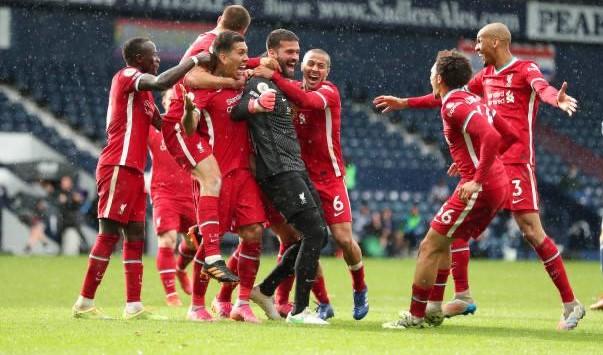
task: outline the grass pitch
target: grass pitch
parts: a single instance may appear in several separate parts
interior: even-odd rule
[[[408,307],[414,260],[388,260],[370,259],[365,261],[371,309],[368,317],[359,322],[352,319],[351,281],[342,260],[326,258],[322,259],[332,303],[337,316],[328,327],[291,326],[283,322],[266,321],[260,325],[222,321],[211,324],[195,324],[184,320],[186,308],[172,309],[164,306],[163,293],[153,259],[145,259],[146,271],[144,277],[143,301],[157,312],[170,317],[170,321],[97,321],[75,320],[70,317],[70,309],[77,295],[87,262],[87,258],[0,257],[0,353],[15,354],[69,353],[75,354],[146,354],[181,353],[243,354],[252,353],[359,353],[442,353],[451,354],[552,353],[601,354],[603,350],[603,313],[589,312],[576,330],[569,332],[555,331],[560,311],[560,302],[557,292],[539,262],[471,261],[470,273],[472,290],[478,304],[476,315],[446,320],[440,328],[397,331],[381,329],[381,323],[396,318],[398,310]],[[118,317],[123,309],[124,284],[120,258],[115,255],[98,293],[97,305],[110,315]],[[577,296],[587,306],[603,289],[602,278],[597,263],[571,262],[566,265]],[[273,264],[273,257],[262,259],[261,276],[267,273]],[[208,301],[216,294],[216,284],[212,283],[208,292]],[[259,309],[255,308],[256,314],[264,316]],[[452,294],[449,286],[447,298]]]

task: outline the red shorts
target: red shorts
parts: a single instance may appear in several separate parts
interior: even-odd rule
[[[179,233],[187,233],[188,228],[196,224],[195,209],[191,196],[190,201],[183,201],[166,198],[155,198],[152,203],[153,211],[153,218],[156,234],[159,235],[169,231],[175,230]]]
[[[458,192],[459,184],[449,199],[444,204],[431,222],[431,228],[441,234],[450,238],[459,238],[465,240],[479,237],[484,231],[495,216],[498,211],[503,208],[509,194],[509,189],[507,185],[475,193],[470,199],[468,203],[463,202],[458,196]]]
[[[165,144],[168,150],[179,166],[188,171],[195,167],[198,163],[212,154],[212,149],[207,139],[202,137],[196,133],[190,136],[185,133],[183,128],[180,123],[175,123],[171,121],[166,121],[162,126],[162,132]]]
[[[352,221],[352,213],[348,194],[344,178],[339,178],[323,181],[312,181],[319,194],[321,200],[322,206],[327,224],[330,225]]]
[[[263,192],[261,194],[262,200],[264,204],[267,221],[265,224],[265,228],[270,228],[270,226],[286,223],[286,219],[284,217],[274,206],[271,201],[267,198]]]
[[[124,224],[131,222],[145,222],[146,197],[143,173],[133,168],[121,166],[107,165],[99,166],[96,171],[97,189],[99,198],[98,205],[98,218],[106,218]]]
[[[220,233],[232,232],[236,233],[239,227],[256,224],[263,224],[266,220],[266,215],[260,189],[250,171],[246,169],[237,169],[222,177],[222,182],[219,200],[219,213]],[[199,186],[196,182],[193,191],[196,199],[198,200],[199,192]],[[197,221],[200,220],[198,213],[200,209],[197,209]]]
[[[530,164],[508,164],[504,165],[507,175],[509,178],[510,190],[511,192],[504,208],[513,212],[537,212],[539,209],[539,196],[537,190],[537,185],[535,173],[535,168]]]

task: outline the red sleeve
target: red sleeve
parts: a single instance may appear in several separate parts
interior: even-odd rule
[[[290,100],[301,108],[312,109],[326,109],[328,102],[325,97],[315,91],[311,91],[307,92],[300,88],[297,83],[283,77],[279,72],[275,71],[272,80],[284,93]]]
[[[252,69],[256,68],[256,67],[260,66],[260,57],[252,57],[254,58],[249,58],[247,62],[247,68]]]
[[[476,75],[471,78],[469,82],[466,86],[468,91],[469,91],[481,97],[483,97],[483,75],[484,69],[481,69]]]
[[[485,177],[495,160],[498,153],[501,140],[501,136],[489,123],[486,117],[477,111],[473,110],[467,117],[463,126],[466,133],[472,138],[477,138],[480,143],[480,152],[478,165],[473,180],[478,183],[483,184]]]
[[[558,90],[551,86],[542,74],[537,64],[535,63],[531,63],[525,67],[524,72],[526,82],[531,86],[534,91],[536,91],[539,97],[542,101],[547,103],[555,107],[558,107],[557,96]]]
[[[423,96],[418,97],[414,97],[408,98],[408,104],[410,108],[436,108],[441,106],[441,98],[436,98],[434,94],[428,94]]]
[[[209,102],[215,91],[210,89],[205,89],[203,90],[195,90],[191,92],[194,94],[193,104],[194,103],[196,107],[200,110],[205,109],[208,105]]]
[[[136,68],[129,67],[122,70],[118,75],[118,81],[121,88],[123,92],[128,93],[136,90],[137,92],[137,87],[138,81],[143,74]]]
[[[493,118],[493,126],[498,132],[501,136],[501,142],[498,153],[501,155],[516,142],[519,140],[519,136],[511,127],[508,122],[496,114],[495,114]]]

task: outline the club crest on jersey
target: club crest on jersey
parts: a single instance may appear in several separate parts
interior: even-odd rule
[[[205,152],[204,151],[204,150],[203,146],[201,142],[199,142],[196,146],[197,150],[201,153]]]
[[[509,103],[514,103],[514,96],[512,91],[511,90],[507,90],[506,93],[506,102]]]
[[[124,211],[125,213],[125,207],[126,209],[127,205],[126,203],[120,205],[119,213],[117,214],[122,215],[123,215]]]
[[[303,192],[299,194],[300,201],[302,205],[304,205],[308,202],[307,201],[305,197],[305,193]]]
[[[306,122],[306,118],[304,114],[302,113],[300,113],[298,117],[299,117],[299,123],[301,124],[305,124]]]
[[[506,76],[506,87],[510,87],[512,86],[512,82],[513,74],[510,74]]]

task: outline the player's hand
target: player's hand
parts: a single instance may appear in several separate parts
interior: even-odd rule
[[[274,90],[270,89],[261,94],[258,99],[254,100],[250,100],[249,105],[249,109],[250,113],[265,112],[269,112],[273,111],[276,103],[276,94]]]
[[[408,108],[408,99],[404,98],[400,98],[393,96],[384,95],[376,97],[373,101],[374,106],[382,112],[380,113],[386,113],[391,112],[397,110],[402,110]]]
[[[211,62],[211,56],[209,52],[203,51],[202,52],[196,55],[197,61],[198,59],[198,64],[196,65],[203,67],[203,68],[207,68],[210,66]]]
[[[264,57],[260,58],[260,66],[263,66],[276,71],[281,71],[281,69],[280,65],[276,59],[268,57]]]
[[[254,69],[254,76],[259,77],[265,78],[266,79],[271,80],[273,76],[275,71],[265,66],[260,66]]]
[[[563,83],[558,93],[557,98],[558,107],[569,115],[570,117],[576,112],[578,103],[576,99],[566,94],[567,88],[567,82],[563,82]]]
[[[198,233],[199,229],[197,225],[192,225],[189,229],[186,235],[187,243],[192,246],[196,249],[198,249],[199,245],[197,238]]]
[[[458,191],[459,198],[466,203],[468,202],[470,197],[475,193],[481,190],[482,186],[482,185],[474,181],[469,181],[461,185],[461,186]]]
[[[184,99],[185,109],[186,112],[190,112],[195,111],[196,107],[193,101],[194,95],[191,93],[187,93],[186,89],[185,89],[184,85],[180,84],[179,83],[179,88],[180,88],[183,99]]]
[[[458,168],[456,164],[456,163],[453,162],[450,166],[447,172],[448,175],[452,177],[459,177],[460,175],[460,171],[459,173]]]

